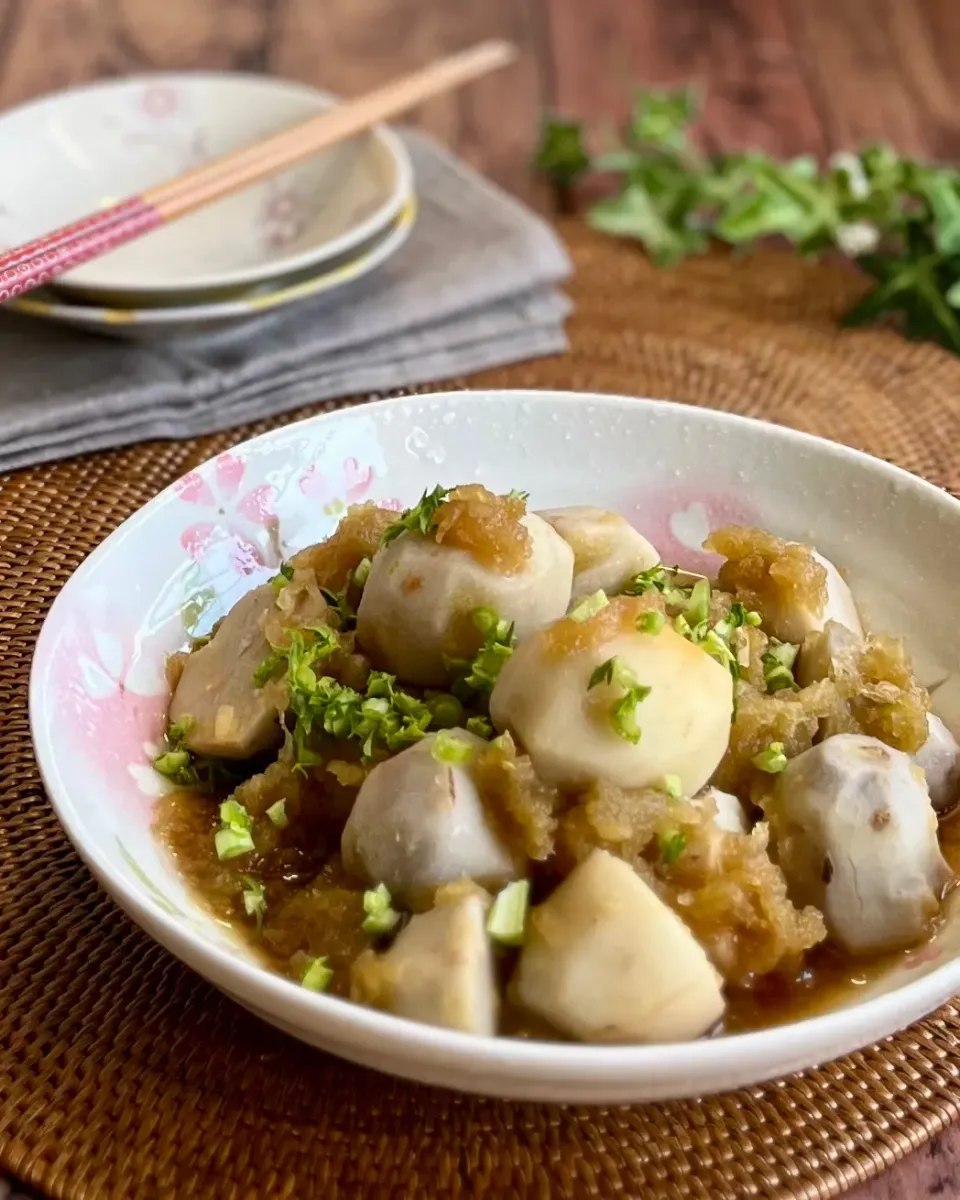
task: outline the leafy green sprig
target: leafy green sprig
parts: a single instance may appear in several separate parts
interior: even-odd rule
[[[880,144],[834,155],[825,166],[808,155],[780,161],[760,151],[707,155],[698,150],[688,135],[701,110],[697,89],[641,91],[620,144],[596,156],[589,154],[583,124],[569,120],[546,120],[535,165],[564,191],[586,173],[611,173],[619,178],[619,191],[589,208],[587,222],[602,232],[639,241],[657,265],[667,267],[706,250],[713,239],[735,247],[749,247],[770,236],[783,238],[804,255],[836,249],[855,262],[875,281],[872,287],[844,318],[847,325],[865,325],[894,316],[907,338],[934,341],[960,354],[960,170],[911,160]]]

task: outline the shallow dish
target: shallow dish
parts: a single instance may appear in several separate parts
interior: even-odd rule
[[[196,906],[151,833],[151,810],[161,782],[150,767],[167,704],[162,662],[203,612],[206,623],[276,571],[281,556],[329,534],[347,504],[364,499],[405,503],[443,479],[477,479],[502,492],[522,482],[536,508],[581,501],[616,509],[639,523],[666,559],[695,570],[711,566],[698,549],[709,528],[730,521],[761,524],[786,537],[811,541],[846,569],[869,624],[907,636],[924,682],[937,684],[958,670],[960,640],[948,601],[959,581],[956,563],[942,551],[960,535],[960,503],[927,483],[857,452],[771,425],[662,402],[580,394],[496,392],[444,394],[389,401],[319,417],[254,439],[192,471],[126,522],[81,566],[55,602],[39,639],[31,680],[31,724],[43,777],[61,821],[93,872],[123,908],[157,940],[245,1006],[295,1036],[352,1060],[426,1082],[510,1097],[586,1103],[619,1103],[695,1095],[741,1086],[824,1061],[885,1036],[927,1013],[960,989],[960,918],[952,910],[936,940],[905,956],[893,972],[864,986],[845,1008],[774,1029],[679,1045],[596,1047],[471,1037],[411,1023],[305,990],[257,966],[228,931]]]
[[[99,83],[51,95],[15,108],[0,117],[0,157],[20,165],[0,182],[0,246],[19,244],[304,119],[335,105],[335,98],[304,85],[240,73],[197,72],[152,75]],[[170,291],[212,300],[222,291],[272,279],[324,262],[360,245],[395,219],[412,191],[412,167],[404,145],[394,133],[380,126],[61,276],[57,287],[111,305],[137,303]]]
[[[49,288],[42,288],[7,303],[6,308],[23,314],[126,340],[148,341],[189,337],[227,329],[300,300],[336,291],[353,283],[377,269],[397,252],[409,238],[416,220],[417,204],[415,196],[410,196],[395,221],[360,247],[318,267],[310,268],[279,281],[277,286],[261,286],[228,299],[204,303],[156,305],[144,308],[107,308],[81,303],[72,303]]]

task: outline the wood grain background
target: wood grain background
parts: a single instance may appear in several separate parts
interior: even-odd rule
[[[510,190],[543,204],[528,167],[542,109],[613,121],[626,115],[635,85],[699,80],[710,96],[700,135],[708,146],[757,146],[776,153],[827,152],[878,137],[912,153],[960,161],[960,0],[0,0],[0,107],[93,79],[160,69],[234,69],[274,73],[351,95],[405,69],[490,35],[509,37],[524,51],[518,66],[455,96],[427,104],[412,119]],[[915,1200],[960,1197],[960,1128],[954,1128],[856,1195],[856,1200]]]

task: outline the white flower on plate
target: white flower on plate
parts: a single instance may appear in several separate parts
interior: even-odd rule
[[[127,662],[122,641],[114,634],[96,629],[91,632],[97,659],[81,654],[78,659],[84,691],[94,700],[104,700],[123,690],[141,696],[154,696],[163,694],[166,690],[162,667],[147,655],[135,649],[132,661]]]
[[[161,748],[156,742],[145,741],[142,746],[146,762],[132,763],[128,764],[127,769],[142,794],[152,798],[157,798],[170,792],[174,786],[171,782],[154,769],[152,765],[153,761],[161,752]]]

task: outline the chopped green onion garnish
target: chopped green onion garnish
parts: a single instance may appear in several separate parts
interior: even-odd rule
[[[662,862],[668,866],[673,864],[685,850],[687,843],[686,835],[682,832],[677,832],[667,836],[661,835],[659,842]]]
[[[325,991],[333,978],[333,970],[329,967],[327,957],[319,957],[309,962],[303,974],[301,982],[304,988],[316,992]]]
[[[293,577],[294,569],[291,564],[285,562],[280,565],[278,574],[271,578],[270,582],[276,592],[281,591]]]
[[[480,715],[469,718],[466,722],[466,727],[467,731],[486,740],[492,739],[494,734],[494,729],[489,719]]]
[[[743,626],[759,627],[762,619],[759,613],[751,610],[747,610],[741,602],[735,602],[731,607],[729,613],[714,625],[714,631],[725,640],[729,639],[734,630]]]
[[[785,689],[799,690],[794,678],[792,670],[798,654],[799,646],[788,643],[780,643],[773,640],[767,652],[762,655],[764,679],[769,693]]]
[[[188,715],[184,715],[179,722],[169,724],[166,735],[166,740],[171,747],[176,749],[183,748],[186,739],[195,722],[193,717]]]
[[[679,776],[675,774],[668,774],[663,777],[663,790],[673,799],[680,799],[682,796],[682,782]]]
[[[436,761],[449,766],[457,766],[465,764],[473,758],[475,751],[475,747],[453,732],[446,730],[440,730],[435,736],[431,749],[431,753]]]
[[[613,727],[620,737],[634,744],[638,744],[641,739],[641,730],[637,721],[637,706],[650,694],[651,688],[643,686],[638,686],[629,689],[625,695],[611,706],[610,715]]]
[[[289,819],[286,812],[285,805],[285,799],[281,799],[266,809],[266,815],[273,825],[279,829],[285,829],[289,824]]]
[[[520,500],[526,502],[529,498],[529,493],[525,491],[517,489],[512,489],[508,494],[508,499],[513,500]]]
[[[255,847],[253,839],[249,830],[233,828],[229,826],[224,826],[215,833],[215,846],[218,859],[225,861],[253,851]]]
[[[436,728],[445,729],[454,728],[462,724],[463,718],[463,706],[456,696],[446,693],[429,698],[424,702],[431,713],[431,724]]]
[[[602,589],[590,595],[581,599],[570,611],[568,615],[570,619],[579,622],[584,622],[603,610],[610,603],[606,594]]]
[[[245,913],[255,918],[258,930],[262,927],[263,919],[267,909],[265,889],[265,885],[249,876],[240,876],[243,886],[243,901]]]
[[[639,684],[633,671],[618,657],[613,657],[595,668],[588,683],[588,690],[603,684],[618,686],[625,689],[625,695],[614,702],[609,709],[609,715],[613,728],[618,735],[634,744],[640,743],[641,734],[636,715],[637,706],[650,694],[650,688]]]
[[[665,625],[666,619],[664,614],[659,611],[651,611],[641,614],[636,623],[636,626],[639,632],[654,635],[659,634]]]
[[[699,643],[704,651],[729,670],[735,680],[740,678],[739,663],[726,641],[716,633],[715,628],[707,631],[704,637]]]
[[[416,505],[402,513],[399,519],[386,529],[381,538],[381,545],[387,545],[405,532],[417,532],[425,536],[429,534],[432,528],[437,510],[445,503],[450,490],[437,486],[430,494],[425,491]]]
[[[486,929],[491,939],[503,945],[516,946],[522,945],[530,896],[530,882],[526,879],[507,884],[496,896],[487,918]]]
[[[611,684],[627,688],[635,687],[637,683],[636,676],[620,657],[616,656],[605,661],[593,670],[589,680],[588,690],[603,684]]]
[[[632,577],[624,587],[623,593],[627,595],[642,595],[651,590],[663,591],[668,582],[668,569],[661,564],[657,565]]]
[[[682,636],[690,640],[694,640],[694,632],[685,615],[679,614],[674,618],[673,625],[675,631]]]
[[[753,757],[752,762],[758,769],[771,774],[781,773],[789,763],[784,751],[784,745],[780,742],[771,742],[767,748]]]
[[[160,774],[171,778],[176,776],[185,768],[189,767],[191,760],[191,755],[189,751],[181,749],[168,751],[154,759],[153,766]]]
[[[480,607],[473,610],[472,619],[477,628],[483,635],[483,644],[472,660],[445,660],[445,665],[454,677],[454,690],[459,690],[464,700],[472,702],[475,693],[482,696],[490,694],[503,666],[511,655],[516,642],[513,623],[502,619],[491,607]]]
[[[218,858],[222,861],[250,852],[255,848],[251,832],[252,820],[248,811],[235,800],[229,799],[220,804],[220,818],[223,826],[215,833],[215,846]]]
[[[177,786],[203,792],[212,792],[224,783],[231,782],[231,774],[222,762],[195,754],[186,744],[186,739],[195,722],[193,717],[184,715],[179,722],[169,724],[165,736],[167,747],[153,761],[154,770]]]
[[[363,907],[366,915],[361,927],[364,931],[376,935],[385,935],[393,931],[400,920],[400,913],[392,908],[392,899],[389,891],[382,882],[377,888],[365,891],[363,898]]]
[[[220,820],[226,826],[240,830],[250,830],[252,826],[252,819],[246,808],[238,802],[232,799],[228,799],[220,804]]]
[[[485,635],[495,631],[500,622],[499,614],[491,607],[482,606],[474,609],[472,613],[472,618],[474,623],[481,633]]]
[[[693,628],[708,620],[711,591],[709,580],[701,577],[693,587],[690,598],[686,606],[686,613],[688,621]]]
[[[371,566],[371,562],[370,558],[364,557],[353,571],[352,580],[355,585],[360,588],[364,587],[369,576]]]

